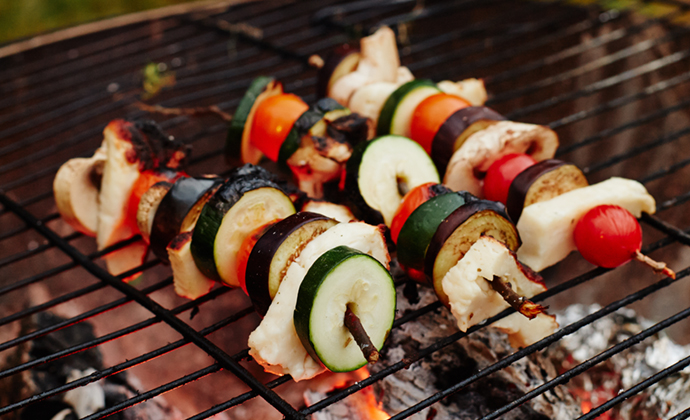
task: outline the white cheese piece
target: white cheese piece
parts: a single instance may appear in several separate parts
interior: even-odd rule
[[[539,313],[535,318],[531,320],[519,313],[514,313],[490,325],[508,334],[509,341],[512,347],[517,348],[526,347],[554,333],[557,329],[559,325],[556,320],[555,316],[543,313]]]
[[[458,327],[461,331],[465,331],[472,326],[507,309],[509,305],[498,292],[493,289],[487,280],[492,280],[493,276],[497,276],[512,285],[512,289],[520,295],[528,298],[547,290],[538,275],[521,266],[516,257],[504,244],[491,237],[483,236],[472,245],[465,255],[442,279],[443,290],[448,296],[452,314],[456,319]]]
[[[518,231],[522,240],[522,245],[518,252],[518,259],[538,272],[560,261],[576,248],[573,237],[574,228],[578,220],[589,210],[597,206],[607,204],[618,205],[628,210],[636,217],[640,217],[642,212],[653,214],[656,209],[655,200],[638,181],[614,177],[602,182],[570,191],[549,200],[533,204],[524,208],[517,225]]]
[[[187,231],[176,236],[166,248],[169,258],[173,274],[174,290],[179,296],[191,299],[195,299],[208,293],[214,285],[214,281],[205,276],[197,267],[190,250],[192,235],[192,231]]]
[[[382,232],[378,227],[359,222],[337,224],[308,243],[300,254],[289,267],[277,293],[260,325],[249,336],[249,353],[268,372],[279,375],[290,374],[295,381],[305,380],[322,373],[325,369],[320,363],[312,358],[303,347],[294,327],[293,316],[298,293],[301,283],[312,264],[325,252],[337,246],[344,245],[371,255],[388,268],[390,259]]]
[[[437,85],[443,92],[460,97],[468,101],[472,106],[482,106],[488,98],[484,83],[482,79],[471,78],[456,82],[448,81],[448,80],[439,82]]]
[[[478,196],[482,195],[483,180],[477,177],[477,173],[485,173],[493,162],[505,155],[513,153],[527,153],[537,161],[548,159],[553,157],[558,146],[558,138],[555,132],[544,126],[506,121],[501,121],[469,136],[459,149],[453,154],[448,165],[444,179],[444,184],[456,191],[464,190]]]

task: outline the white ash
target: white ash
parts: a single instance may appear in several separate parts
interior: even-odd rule
[[[589,392],[600,390],[609,390],[613,396],[622,390],[627,389],[686,357],[690,354],[690,346],[679,345],[670,340],[663,330],[641,342],[601,363],[577,377],[567,385],[576,392],[578,386]],[[571,368],[653,325],[651,321],[638,317],[632,309],[623,308],[584,327],[574,333],[563,338],[548,349],[548,355],[555,363],[565,369]],[[666,378],[639,394],[621,403],[609,412],[610,419],[651,420],[671,418],[690,406],[690,369],[686,369]],[[576,304],[569,307],[556,316],[562,328],[602,308],[598,305],[582,305]],[[567,361],[567,355],[571,356],[575,363]]]
[[[379,381],[374,386],[374,394],[381,397],[384,410],[390,414],[395,414],[497,362],[515,351],[510,346],[505,334],[493,328],[487,327],[442,349],[402,370]],[[556,375],[556,370],[551,362],[537,353],[514,363],[509,367],[472,384],[452,395],[410,417],[416,420],[433,419],[474,419],[485,415],[523,395],[529,390],[542,384]],[[458,331],[455,321],[449,311],[442,308],[403,325],[393,330],[382,352],[383,358],[379,363],[369,366],[373,374],[406,357],[412,357],[416,352]],[[581,411],[570,394],[562,387],[557,387],[552,391],[538,397],[504,415],[501,419],[572,419],[581,415]],[[398,304],[399,316],[437,301],[435,294],[429,288],[419,288],[419,301],[411,303],[399,289]]]

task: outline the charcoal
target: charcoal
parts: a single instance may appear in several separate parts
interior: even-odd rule
[[[115,375],[76,388],[59,395],[31,404],[18,413],[13,413],[6,417],[10,420],[73,420],[87,416],[105,408],[111,407],[137,395],[142,387],[134,375],[122,372]],[[18,402],[32,394],[38,394],[54,389],[67,383],[92,374],[104,368],[102,355],[96,346],[60,359],[39,365],[28,371],[0,380],[0,400],[3,406]],[[96,339],[93,327],[89,322],[81,322],[35,339],[27,344],[16,347],[14,355],[7,358],[6,365],[0,367],[4,369],[54,354],[71,347]],[[163,397],[144,402],[124,411],[106,417],[110,420],[174,420],[182,418],[181,412],[167,404]],[[26,318],[22,325],[21,336],[56,324],[65,320],[54,314],[45,312]]]

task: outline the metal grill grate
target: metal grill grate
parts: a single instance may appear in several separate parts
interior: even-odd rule
[[[112,118],[146,116],[132,106],[141,93],[141,70],[147,62],[164,62],[176,72],[177,84],[156,97],[156,102],[169,107],[217,104],[231,113],[251,80],[256,74],[272,74],[307,101],[314,100],[315,71],[306,65],[309,55],[324,52],[381,24],[392,25],[400,35],[401,60],[420,78],[459,80],[473,76],[485,78],[491,96],[488,105],[512,119],[550,125],[562,138],[558,155],[579,165],[593,182],[617,175],[641,180],[658,200],[658,214],[642,218],[646,242],[644,252],[672,262],[678,273],[677,280],[661,279],[628,265],[615,270],[593,269],[575,255],[543,273],[550,290],[534,298],[556,308],[579,302],[599,301],[604,308],[437,394],[431,396],[392,418],[405,418],[618,309],[631,305],[648,317],[662,321],[487,416],[491,420],[667,327],[682,341],[689,331],[688,318],[690,218],[686,203],[690,197],[690,129],[688,113],[690,30],[671,22],[686,16],[687,7],[679,2],[654,3],[657,18],[642,18],[632,11],[570,6],[564,1],[545,2],[461,0],[449,2],[386,0],[337,4],[333,1],[261,2],[238,5],[216,15],[181,15],[104,31],[0,58],[0,281],[0,355],[6,355],[31,341],[87,319],[94,322],[108,315],[109,328],[102,327],[97,339],[0,371],[0,379],[9,378],[40,365],[96,347],[123,351],[122,360],[86,377],[0,408],[0,416],[92,382],[151,363],[165,379],[134,397],[86,418],[99,419],[174,390],[177,396],[211,376],[222,378],[229,371],[248,385],[225,392],[221,388],[192,419],[207,418],[260,396],[288,418],[302,418],[342,399],[477,330],[453,334],[378,373],[307,408],[289,402],[272,390],[290,381],[289,377],[271,378],[249,361],[245,336],[234,336],[234,331],[259,322],[241,292],[221,287],[193,302],[174,297],[169,269],[152,260],[130,273],[145,271],[144,282],[133,287],[104,271],[99,257],[132,241],[96,253],[93,242],[68,228],[55,212],[51,186],[55,171],[70,157],[91,155],[100,142],[103,128]],[[221,155],[226,126],[211,120],[176,117],[162,121],[163,129],[194,145],[193,174],[228,171]],[[580,418],[593,419],[614,405],[690,364],[688,357],[626,391]],[[34,314],[55,309],[71,314],[65,321],[27,334],[19,333],[21,322]],[[440,308],[438,302],[396,320],[395,328]],[[228,30],[223,21],[262,29],[260,38]],[[176,364],[188,355],[200,353],[211,357],[187,366]],[[145,351],[127,354],[128,344],[143,337]],[[135,312],[123,326],[116,316]],[[489,321],[501,319],[511,312],[506,310]],[[690,409],[674,418],[690,418]],[[239,308],[229,315],[221,308]]]

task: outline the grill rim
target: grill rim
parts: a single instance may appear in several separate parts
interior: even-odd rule
[[[3,209],[0,210],[0,216],[6,213],[12,213],[22,218],[26,224],[26,229],[36,231],[45,237],[49,239],[51,243],[58,248],[63,252],[70,256],[75,261],[75,265],[80,265],[85,267],[87,266],[82,265],[82,262],[90,267],[96,267],[94,268],[103,271],[90,260],[85,260],[81,257],[86,257],[69,244],[69,240],[70,234],[66,237],[60,237],[55,234],[51,229],[46,226],[44,221],[34,217],[32,213],[26,209],[26,207],[36,202],[49,197],[51,192],[40,194],[22,202],[16,202],[7,196],[3,186],[0,190],[0,201],[3,205]],[[688,244],[688,233],[680,229],[666,223],[654,216],[645,216],[642,220],[646,224],[668,235],[666,242],[677,241],[682,242],[680,243]],[[658,206],[658,210],[661,211],[675,206],[681,204],[690,197],[690,192],[684,194],[680,196],[669,199]],[[537,297],[536,300],[540,300],[554,295],[568,289],[557,289],[559,285],[560,286],[571,281],[574,282],[571,287],[579,283],[576,278],[562,283],[555,287],[551,289],[547,292]],[[101,273],[95,276],[102,282],[104,282],[108,285],[115,288],[119,290],[119,288],[115,285],[121,285],[125,283],[122,283],[114,277],[107,274],[106,279],[100,277],[105,273]],[[290,414],[289,418],[302,418],[301,415],[304,414],[309,414],[317,409],[311,410],[311,408],[316,406],[320,403],[318,403],[308,408],[303,410],[296,414],[292,412],[296,410],[291,406],[289,407],[292,411],[288,411],[288,414]],[[658,178],[672,173],[673,168],[668,168],[668,170],[662,173],[664,171],[657,171],[657,174],[649,174],[644,178],[646,179],[650,178],[654,175],[656,177],[648,180],[658,179]],[[272,388],[288,381],[290,377],[283,377],[276,380],[269,382],[269,386],[266,387],[266,389]],[[220,407],[227,405],[230,401],[225,403],[215,407],[213,407],[205,412],[200,413],[191,418],[206,418],[204,417],[199,417],[212,410],[220,410]],[[410,1],[397,2],[393,1],[382,1],[377,3],[379,5],[400,4],[400,3],[404,4],[413,3]],[[147,301],[151,298],[145,296],[139,297],[139,294],[143,293],[143,291],[138,291],[137,289],[131,288],[138,293],[133,293],[137,296],[137,299],[141,298],[143,302]],[[152,392],[162,388],[174,387],[179,381],[175,381],[160,387],[150,391]],[[350,388],[353,388],[353,392],[358,390],[366,386],[365,384],[367,380],[363,380],[365,381],[360,382],[361,385],[354,385]],[[238,399],[248,399],[252,393],[251,391],[250,393],[246,393],[234,398],[231,401]],[[441,304],[433,304],[419,312],[425,312],[433,310]],[[12,171],[14,169],[10,167],[8,170],[7,164],[6,166],[0,168],[0,174]],[[661,240],[654,244],[653,244],[646,248],[647,252],[656,249],[654,246],[665,241]],[[321,24],[327,24],[332,25],[335,27],[339,27],[343,25],[334,22],[330,22],[324,23],[323,20],[318,23]],[[223,104],[222,108],[228,108],[232,106],[235,101],[233,100]],[[99,131],[93,130],[88,133],[90,134],[82,136],[86,140],[93,136],[93,132],[99,133]],[[473,3],[478,0],[463,0],[463,1],[456,2],[460,4]],[[506,313],[497,315],[498,318],[491,320],[497,320],[513,312],[510,310]],[[190,376],[196,378],[197,376],[202,374],[202,371],[207,371],[204,369],[196,372]],[[592,278],[596,277],[600,274],[596,268],[589,273],[597,272],[599,274],[593,274],[588,280]],[[680,274],[683,273],[683,276],[687,275],[688,268],[679,273],[679,277],[679,278],[683,278]],[[44,219],[54,220],[55,214],[44,217]],[[87,418],[99,418],[103,417],[103,413],[99,413],[98,416],[90,416]],[[183,123],[188,120],[185,117],[175,120]],[[686,162],[684,165],[675,164],[679,167],[676,170],[680,169],[690,163],[690,162]],[[163,309],[166,315],[170,315],[174,312]],[[313,78],[311,79],[306,79],[307,81],[306,86],[309,86],[310,82],[313,83]],[[615,163],[613,160],[609,160],[610,163],[603,166],[607,167]],[[167,125],[172,125],[175,124],[169,121],[176,119],[172,119],[170,120],[166,120]],[[299,67],[299,70],[303,69],[303,62],[301,66],[294,66],[294,70]],[[176,99],[180,102],[185,102],[185,99],[179,99],[179,97],[174,99]],[[174,102],[173,100],[165,103],[166,105],[171,106],[170,104]],[[3,155],[2,151],[7,150],[0,147],[0,155]],[[125,296],[130,296],[130,290],[125,292]],[[194,337],[202,332],[196,332],[194,329]],[[229,357],[234,357],[228,355],[221,351],[222,355]],[[188,325],[181,321],[171,321],[175,323],[182,322],[186,326]],[[650,92],[648,96],[656,93],[659,91],[653,91],[655,92]],[[395,416],[392,418],[402,418],[400,413],[400,415]],[[397,16],[409,16],[409,12],[408,14],[402,14]],[[299,87],[304,87],[306,83],[301,83]],[[669,2],[674,4],[673,0],[663,0]],[[664,136],[669,139],[674,133],[670,135]],[[301,55],[301,61],[307,56]],[[589,118],[593,115],[589,115],[582,118]],[[657,86],[659,83],[668,82],[665,79],[664,81],[657,83]],[[580,144],[577,148],[584,146],[584,144]],[[626,299],[632,295],[620,300],[619,302]],[[71,238],[75,240],[78,235]],[[278,46],[278,51],[283,47]],[[190,305],[197,301],[192,301],[194,302],[189,302]],[[589,274],[587,275],[581,278],[589,277]],[[655,284],[662,284],[663,280],[662,281]],[[282,401],[283,401],[281,397],[276,397]],[[606,135],[601,135],[602,138],[606,137]],[[590,416],[588,417],[581,417],[584,418],[593,418]],[[149,263],[156,263],[154,260]],[[0,269],[3,265],[5,264],[0,264]],[[685,132],[685,129],[679,131]],[[652,145],[648,147],[657,147]],[[265,385],[260,384],[262,388]],[[125,408],[129,407],[131,405],[127,405]],[[246,39],[244,41],[252,41]],[[208,154],[212,154],[215,152],[211,152]],[[13,262],[9,262],[6,264],[10,264]],[[658,286],[660,288],[666,286]],[[186,378],[191,375],[184,376]],[[306,81],[303,78],[302,82]],[[408,318],[413,320],[413,317]],[[2,237],[1,240],[6,239]],[[562,2],[555,2],[558,3],[564,3]],[[25,258],[23,257],[16,257],[19,258]],[[358,3],[364,3],[363,1]],[[290,57],[294,59],[296,57]],[[287,72],[291,74],[291,71]],[[3,232],[3,236],[6,235]],[[77,264],[76,261],[80,261]],[[587,281],[586,279],[581,281]],[[488,324],[491,322],[487,322],[487,326]],[[234,406],[235,404],[229,405]],[[418,317],[421,313],[417,315]],[[180,327],[184,329],[181,325]],[[179,378],[181,380],[184,378]],[[638,95],[639,93],[634,94]],[[220,127],[221,125],[216,126]],[[676,136],[680,137],[681,135]],[[617,98],[617,100],[621,98]],[[16,256],[12,256],[13,258]],[[655,285],[649,286],[651,287]],[[555,291],[559,290],[559,292]]]

